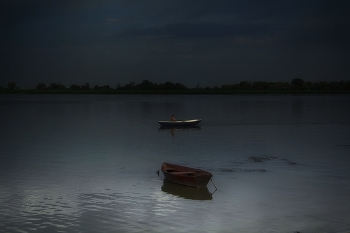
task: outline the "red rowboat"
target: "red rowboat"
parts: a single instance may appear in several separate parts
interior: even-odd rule
[[[183,166],[167,163],[163,163],[161,170],[162,171],[164,175],[164,179],[170,182],[171,182],[187,186],[197,187],[198,188],[202,187],[206,187],[207,183],[211,180],[212,174],[206,171],[198,169]]]

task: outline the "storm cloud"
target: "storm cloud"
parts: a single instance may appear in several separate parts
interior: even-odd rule
[[[207,86],[235,83],[242,81],[290,81],[294,78],[301,78],[308,81],[348,80],[350,72],[349,65],[350,18],[347,13],[350,9],[350,1],[259,1],[255,0],[239,1],[168,0],[130,1],[39,1],[6,0],[0,3],[1,35],[1,87],[11,81],[16,82],[19,87],[33,87],[38,83],[60,82],[69,85],[75,83],[80,84],[85,82],[114,85],[118,83],[140,82],[145,79],[155,82],[180,82],[188,86],[198,85]]]

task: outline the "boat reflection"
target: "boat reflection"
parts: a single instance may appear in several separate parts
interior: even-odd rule
[[[180,130],[201,130],[200,126],[196,125],[192,126],[160,126],[160,128],[158,129],[163,130],[175,129]]]
[[[201,130],[200,126],[196,125],[197,126],[161,126],[159,129],[159,131],[169,132],[174,136],[175,136],[175,132],[180,131],[192,131]]]
[[[192,187],[186,186],[181,185],[169,182],[165,180],[163,180],[163,185],[161,188],[162,191],[185,199],[200,200],[210,200],[212,199],[212,195],[209,191],[207,187],[199,188]]]

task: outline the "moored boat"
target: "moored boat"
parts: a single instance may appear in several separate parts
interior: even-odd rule
[[[194,126],[200,123],[201,121],[201,119],[191,119],[189,120],[184,120],[168,121],[158,121],[158,123],[162,126],[169,126],[167,127],[172,126]]]
[[[199,169],[182,166],[168,163],[163,163],[161,167],[161,171],[162,171],[164,175],[164,179],[170,182],[171,182],[187,186],[195,187],[199,188],[204,187],[206,187],[212,176],[212,174],[206,171]]]

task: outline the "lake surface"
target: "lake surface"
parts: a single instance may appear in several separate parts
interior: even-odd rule
[[[0,95],[0,232],[298,232],[350,232],[350,95],[125,95]],[[165,183],[156,173],[164,161],[203,169],[212,173],[214,184],[210,182],[207,190],[188,189]],[[199,128],[160,129],[157,120],[168,120],[173,113],[177,119],[202,118]]]

